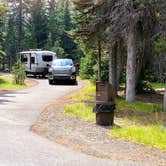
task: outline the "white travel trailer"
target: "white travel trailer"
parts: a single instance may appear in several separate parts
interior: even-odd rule
[[[48,73],[48,69],[50,65],[51,66],[52,61],[57,58],[57,57],[56,53],[49,51],[32,50],[28,51],[26,51],[20,52],[20,59],[23,64],[25,64],[25,68],[26,74],[33,74],[34,76],[38,75],[42,75],[43,77]]]

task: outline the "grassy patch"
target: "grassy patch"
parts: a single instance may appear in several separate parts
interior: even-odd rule
[[[162,111],[162,104],[145,103],[141,102],[136,102],[130,103],[126,101],[122,98],[117,98],[116,100],[116,104],[117,110],[124,109],[136,111],[152,112],[157,112]]]
[[[166,84],[165,86],[165,83],[151,82],[150,81],[150,85],[151,85],[153,89],[164,88],[165,88]],[[121,83],[120,86],[121,87],[125,87],[125,83]]]
[[[166,149],[166,129],[164,129],[164,127],[158,125],[154,125],[152,126],[132,126],[119,128],[115,127],[111,130],[111,138],[119,137],[126,140],[131,140],[144,144],[150,145],[152,147],[156,147],[162,149]]]
[[[113,129],[111,129],[111,138],[119,137],[120,138],[128,140],[132,140],[140,143],[149,145],[152,147],[156,147],[162,149],[166,149],[166,129],[162,126],[164,122],[164,120],[159,121],[159,119],[156,120],[156,121],[152,118],[158,118],[158,116],[164,116],[166,115],[162,112],[162,105],[160,104],[148,103],[139,102],[137,101],[133,103],[126,102],[124,98],[117,98],[116,101],[116,115],[121,115],[116,117],[115,118],[115,124],[121,127],[113,127]],[[90,83],[91,82],[87,82],[88,86],[84,88],[78,93],[74,95],[70,96],[71,100],[75,102],[75,104],[68,105],[65,109],[65,112],[72,116],[82,119],[86,121],[95,122],[95,113],[92,112],[94,103],[95,103],[95,96],[96,90],[95,85]],[[158,123],[162,123],[159,126]],[[130,111],[134,113],[131,114]],[[125,109],[125,114],[124,112]]]
[[[88,81],[85,82],[89,85],[87,87],[83,88],[80,92],[76,94],[71,96],[71,99],[75,101],[85,101],[94,102],[95,100],[96,87],[93,85],[95,84],[93,84]]]
[[[116,106],[117,110],[125,109],[133,111],[137,111],[152,112],[157,112],[162,111],[162,104],[146,103],[135,101],[137,102],[130,103],[126,101],[124,100],[126,99],[121,98],[117,98],[116,101]],[[87,82],[88,84],[88,86],[84,88],[78,93],[72,96],[71,97],[72,100],[80,102],[80,101],[89,102],[95,102],[95,97],[96,89],[95,85],[89,82]]]
[[[9,78],[4,76],[0,76],[0,89],[18,89],[26,87],[26,85],[19,85],[13,84],[13,82],[12,78]]]
[[[92,107],[90,106],[88,106],[83,103],[75,103],[77,104],[67,106],[65,109],[65,112],[71,115],[72,116],[83,119],[83,120],[90,121],[95,121],[95,115],[96,114],[92,113]]]
[[[155,82],[151,83],[153,89],[164,88],[165,88],[166,85],[164,83],[160,83]]]
[[[69,106],[65,107],[65,112],[72,116],[82,119],[86,121],[91,121],[89,122],[95,121],[95,114],[92,112],[93,108],[93,107],[88,105],[88,103],[94,103],[95,101],[95,97],[96,87],[90,81],[86,81],[87,86],[77,93],[69,97],[75,102],[75,104],[67,105]],[[84,103],[88,102],[87,103],[87,104]]]

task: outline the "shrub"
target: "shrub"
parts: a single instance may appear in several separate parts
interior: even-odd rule
[[[80,74],[81,78],[85,79],[89,79],[93,82],[96,82],[97,81],[98,73],[98,68],[97,61],[95,57],[91,55],[87,55],[81,59],[80,72]],[[109,68],[109,62],[107,58],[102,58],[101,65],[101,77],[102,81],[108,81],[109,77],[109,71],[108,66]]]
[[[25,71],[25,67],[24,66],[19,59],[14,65],[12,68],[13,80],[14,84],[18,84],[21,85],[25,84],[26,75]]]
[[[89,79],[93,77],[94,73],[93,66],[97,63],[95,57],[92,57],[92,56],[88,54],[89,55],[84,56],[86,57],[81,58],[80,70],[79,74],[80,73],[81,78],[85,79]]]
[[[155,93],[155,91],[152,86],[150,82],[148,81],[142,81],[138,83],[137,88],[137,93],[145,93],[146,92]]]

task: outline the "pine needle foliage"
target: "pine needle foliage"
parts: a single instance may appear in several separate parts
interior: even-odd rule
[[[25,69],[24,65],[22,64],[20,60],[18,60],[14,65],[12,68],[13,79],[13,83],[16,84],[20,85],[24,85],[25,83],[26,76]]]

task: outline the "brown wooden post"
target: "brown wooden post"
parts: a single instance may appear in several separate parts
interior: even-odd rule
[[[96,112],[96,123],[100,125],[113,125],[114,118],[115,100],[115,95],[114,90],[111,84],[104,82],[96,82],[96,105],[94,109],[94,112]]]

